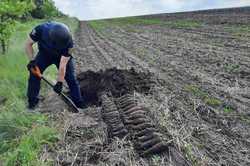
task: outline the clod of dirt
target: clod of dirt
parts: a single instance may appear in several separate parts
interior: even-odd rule
[[[203,118],[208,117],[206,118],[210,117],[208,118],[214,118],[216,116],[216,112],[215,114],[214,110],[211,109],[204,105],[200,105],[200,106],[196,108],[196,110]]]
[[[140,93],[149,93],[149,91],[152,86],[155,82],[152,77],[153,76],[151,73],[147,73],[137,72],[132,68],[129,70],[123,70],[115,68],[111,68],[104,71],[95,72],[91,71],[87,71],[79,74],[77,77],[80,83],[81,92],[88,103],[94,104],[98,104],[99,98],[99,94],[106,91],[107,92],[111,92],[113,97],[119,97],[130,92],[135,91],[139,92]]]

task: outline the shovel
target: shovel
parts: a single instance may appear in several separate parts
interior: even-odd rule
[[[60,95],[58,96],[61,96],[65,103],[72,108],[72,112],[74,113],[78,113],[79,111],[79,110],[72,100],[66,95],[62,92],[58,94]],[[38,66],[35,66],[35,67],[31,69],[32,74],[34,75],[40,79],[44,80],[49,86],[53,88],[55,86],[50,82],[42,75]]]

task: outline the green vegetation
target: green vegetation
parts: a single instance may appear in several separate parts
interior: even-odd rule
[[[48,144],[46,145],[52,146],[52,142],[54,142],[58,140],[58,138],[55,130],[47,127],[42,126],[38,126],[31,129],[31,132],[21,138],[18,148],[9,156],[8,155],[7,165],[16,165],[17,162],[22,164],[20,165],[45,165],[50,164],[47,162],[43,163],[39,160],[38,155],[40,152],[43,144]]]
[[[250,118],[249,117],[245,115],[242,115],[238,118],[240,118],[240,120],[248,124],[250,124]]]
[[[127,17],[125,18],[119,18],[104,20],[98,20],[90,21],[90,25],[95,29],[98,31],[100,31],[108,27],[113,26],[119,26],[138,25],[157,25],[166,26],[172,28],[198,28],[202,26],[203,25],[199,22],[194,21],[190,20],[184,20],[166,21],[154,18],[147,18],[131,17]]]
[[[204,98],[205,103],[211,106],[215,106],[214,107],[221,105],[222,103],[220,100],[213,97],[208,97],[208,96]]]
[[[51,145],[57,140],[58,135],[52,124],[46,115],[36,114],[29,114],[26,109],[26,87],[28,76],[28,72],[26,68],[28,61],[24,52],[24,46],[28,33],[31,32],[32,28],[42,22],[53,20],[63,22],[69,26],[74,33],[78,27],[78,19],[66,17],[52,18],[56,16],[64,16],[56,8],[52,0],[0,0],[0,45],[2,52],[2,56],[0,52],[0,97],[4,97],[8,100],[4,103],[0,103],[0,165],[8,165],[6,166],[20,165],[30,166],[45,165],[50,164],[39,161],[39,155],[44,144]],[[55,78],[56,68],[54,67],[45,72],[46,77]],[[37,20],[31,19],[30,14],[34,17],[39,18],[47,18],[42,20]],[[43,93],[47,92],[44,87]]]
[[[55,7],[54,2],[55,1],[49,0],[33,0],[35,5],[36,6],[34,10],[32,10],[31,15],[35,18],[44,18],[59,17],[64,15]]]
[[[120,26],[127,25],[161,25],[165,23],[162,20],[158,19],[148,19],[142,18],[132,17],[129,17],[125,18],[117,18],[108,20],[111,24]]]
[[[0,3],[0,39],[1,49],[3,53],[5,53],[8,46],[8,44],[12,31],[13,33],[15,23],[16,23],[15,19],[19,19],[24,15],[33,9],[33,2],[30,0],[1,0]]]
[[[0,95],[7,98],[7,102],[1,106],[0,119],[0,153],[1,157],[0,160],[4,160],[5,165],[16,165],[12,163],[18,163],[21,165],[35,165],[39,163],[33,164],[31,163],[34,158],[29,161],[31,152],[33,156],[37,156],[39,152],[39,147],[48,140],[43,138],[55,136],[50,128],[46,125],[47,119],[45,116],[37,114],[38,115],[31,115],[26,112],[25,105],[25,101],[26,85],[28,73],[26,69],[26,65],[28,61],[24,53],[24,45],[28,32],[31,31],[32,27],[39,23],[39,21],[32,21],[24,24],[18,23],[12,36],[10,40],[10,47],[8,52],[4,55],[0,55],[0,77],[2,78],[0,81]],[[32,138],[35,134],[36,130],[42,130],[43,128],[44,133],[39,133],[45,137],[37,136],[34,141]],[[29,148],[27,144],[37,144],[33,148]],[[30,142],[25,142],[28,138]],[[33,129],[34,125],[36,126],[35,130]],[[39,145],[35,142],[35,141],[39,142]]]
[[[189,85],[185,87],[185,90],[192,93],[195,96],[200,98],[207,104],[214,107],[220,106],[222,103],[219,99],[209,96],[209,94],[203,91],[197,87],[192,85]]]
[[[220,110],[225,113],[230,113],[234,111],[231,107],[227,105],[223,106],[223,102],[220,100],[216,98],[211,96],[206,92],[203,91],[199,88],[193,85],[187,85],[185,88],[186,91],[192,93],[192,95],[193,95],[199,98],[205,103],[210,106],[219,108],[220,106]]]
[[[193,85],[187,85],[185,88],[186,91],[190,92],[194,95],[198,97],[205,98],[209,95],[205,92],[201,90],[197,87]]]
[[[237,72],[240,68],[241,67],[237,64],[225,64],[224,67],[227,72]]]
[[[198,162],[194,155],[193,156],[193,151],[192,144],[185,144],[184,149],[186,156],[192,163],[193,166],[198,166]]]
[[[5,108],[8,109],[14,108],[17,106],[13,107],[11,103],[20,104],[18,105],[23,105],[19,99],[25,97],[25,93],[26,83],[28,73],[26,69],[26,65],[28,61],[25,55],[24,50],[24,45],[28,32],[32,30],[32,27],[39,23],[38,21],[31,21],[33,22],[28,22],[24,24],[18,23],[15,29],[15,33],[13,33],[12,37],[10,40],[10,47],[6,55],[0,55],[0,78],[1,76],[0,85],[0,92],[1,96],[7,97],[8,101],[7,102],[7,107],[12,107],[10,108]]]
[[[22,112],[16,111],[5,112],[0,114],[0,127],[1,131],[0,136],[0,155],[3,155],[0,159],[0,164],[2,159],[4,164],[5,165],[12,166],[17,164],[24,165],[41,165],[41,161],[39,161],[38,157],[42,147],[42,145],[46,144],[50,145],[58,139],[58,136],[55,129],[51,128],[46,125],[47,120],[45,116],[39,115],[33,115]]]
[[[110,26],[108,22],[109,21],[101,20],[96,20],[92,21],[89,21],[89,25],[93,28],[98,31],[101,31]]]
[[[226,29],[224,30],[231,33],[236,37],[240,37],[238,38],[245,37],[250,37],[250,25],[239,25],[235,26],[236,25],[232,26],[227,26],[223,29]]]
[[[6,97],[7,99],[6,103],[0,105],[0,165],[25,165],[30,166],[45,165],[50,163],[42,163],[39,159],[39,155],[44,144],[52,145],[57,140],[58,136],[55,129],[52,127],[53,125],[46,115],[38,114],[28,114],[26,108],[26,90],[28,74],[26,67],[28,60],[25,55],[24,48],[24,44],[28,34],[32,29],[33,27],[42,22],[47,20],[32,20],[24,23],[17,22],[9,42],[10,42],[10,46],[5,55],[0,55],[0,96]],[[54,20],[67,23],[74,32],[78,28],[78,23],[77,19],[65,17],[53,19]],[[55,80],[56,67],[53,67],[45,72],[45,76]]]
[[[227,106],[223,108],[223,112],[228,113],[234,112],[233,111],[233,109],[231,107]]]
[[[63,15],[55,6],[53,1],[51,0],[1,0],[0,3],[0,46],[3,54],[6,53],[9,44],[9,40],[11,36],[15,29],[15,25],[17,24],[17,21],[23,21],[28,18],[31,14],[34,18],[49,18],[63,16]]]

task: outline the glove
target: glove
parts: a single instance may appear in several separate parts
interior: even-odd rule
[[[35,60],[32,60],[28,63],[27,68],[30,72],[32,68],[35,68],[36,64]]]
[[[59,94],[62,92],[63,87],[63,83],[61,82],[57,82],[53,88],[54,91]]]

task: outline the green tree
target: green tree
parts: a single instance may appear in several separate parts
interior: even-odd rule
[[[41,19],[44,18],[48,18],[52,17],[61,16],[62,14],[55,6],[54,1],[50,0],[34,0],[35,6],[36,6],[34,10],[31,13],[32,17]]]
[[[27,14],[27,12],[31,11],[34,7],[33,0],[1,0],[0,3],[0,43],[2,52],[5,53],[7,49],[10,37],[12,32],[13,32],[15,24],[17,19],[20,19],[23,15]]]
[[[43,11],[44,9],[44,11],[47,15],[49,17],[61,16],[62,14],[56,7],[54,1],[50,0],[44,0]]]

